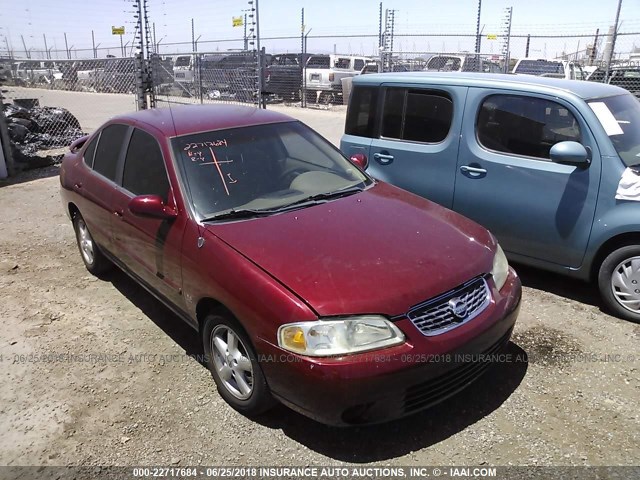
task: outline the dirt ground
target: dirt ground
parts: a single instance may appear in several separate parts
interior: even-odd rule
[[[196,333],[118,270],[99,281],[85,270],[76,247],[72,227],[61,207],[56,167],[25,173],[9,182],[0,180],[0,274],[2,333],[0,337],[0,465],[317,465],[370,463],[392,465],[640,465],[640,326],[602,313],[596,291],[587,285],[516,265],[524,283],[523,306],[508,353],[528,360],[496,364],[474,385],[439,406],[406,419],[373,427],[338,429],[322,426],[281,406],[256,420],[247,419],[227,406],[216,392],[209,372],[193,357],[201,353]],[[330,112],[321,120],[327,128],[340,128]]]

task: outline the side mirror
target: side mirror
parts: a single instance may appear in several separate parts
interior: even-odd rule
[[[363,171],[365,171],[368,165],[368,160],[365,154],[361,153],[355,153],[350,156],[350,161],[356,166]]]
[[[158,195],[140,195],[131,199],[128,205],[128,208],[131,213],[138,216],[143,217],[169,220],[177,217],[177,212],[172,208],[164,205],[162,198]]]
[[[77,139],[70,145],[69,149],[72,153],[76,153],[82,147],[89,137],[89,135],[85,135]]]
[[[575,165],[581,167],[586,167],[590,165],[591,161],[590,151],[581,144],[573,141],[563,141],[552,146],[550,150],[550,157],[553,162],[561,164]]]

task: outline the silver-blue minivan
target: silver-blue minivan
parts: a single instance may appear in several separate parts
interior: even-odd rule
[[[354,78],[341,150],[375,177],[425,197],[465,215],[493,231],[511,260],[590,281],[597,281],[604,302],[615,315],[640,323],[640,102],[627,91],[610,85],[541,77],[472,73],[417,72],[367,75]]]

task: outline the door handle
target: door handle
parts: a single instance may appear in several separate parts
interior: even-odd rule
[[[390,163],[394,160],[394,156],[392,155],[380,153],[375,153],[373,156],[375,160],[379,162],[380,164],[385,165]]]
[[[470,177],[475,178],[479,178],[487,174],[487,170],[483,168],[468,166],[469,165],[465,165],[460,167],[460,171]]]

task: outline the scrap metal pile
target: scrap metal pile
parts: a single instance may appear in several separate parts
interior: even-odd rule
[[[54,164],[61,160],[63,153],[55,150],[69,145],[84,134],[78,121],[68,110],[60,107],[39,107],[37,99],[22,99],[3,105],[4,113],[7,120],[10,142],[14,160],[18,168],[24,170],[46,166]]]

